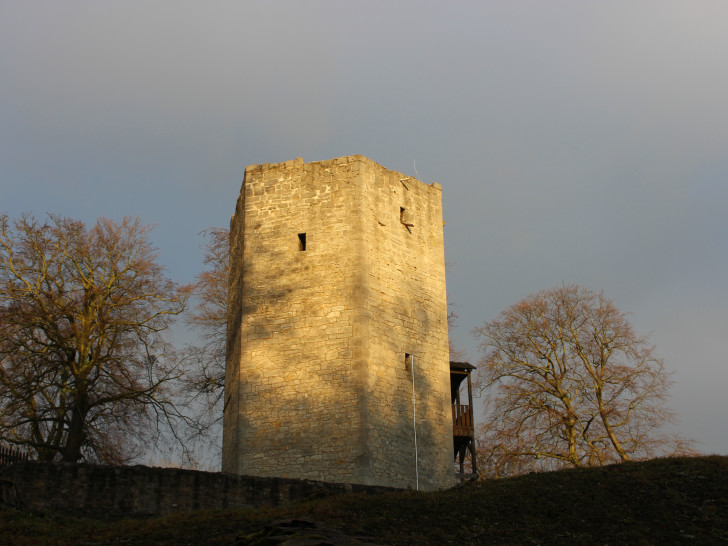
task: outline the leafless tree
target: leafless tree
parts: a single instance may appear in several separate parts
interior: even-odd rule
[[[0,216],[0,439],[34,449],[40,460],[76,461],[80,459],[116,463],[128,460],[144,449],[148,434],[178,417],[170,384],[182,375],[174,355],[161,334],[184,309],[189,291],[167,278],[148,239],[149,228],[136,219],[125,218],[120,224],[102,217],[89,230],[82,222],[52,215],[46,223],[26,215],[12,222],[6,215]]]
[[[188,371],[185,378],[186,389],[190,405],[194,405],[197,410],[196,421],[198,432],[203,434],[212,429],[221,422],[223,413],[222,402],[224,394],[228,299],[228,280],[230,267],[229,252],[229,230],[224,228],[210,228],[204,232],[205,239],[204,270],[197,277],[193,286],[194,306],[188,318],[188,323],[200,329],[203,343],[199,346],[191,346],[187,348],[186,358]]]
[[[598,465],[649,457],[664,453],[689,451],[690,442],[661,434],[660,428],[674,420],[673,413],[664,406],[671,382],[668,374],[645,338],[636,335],[628,319],[603,295],[575,285],[566,285],[529,296],[501,313],[498,318],[475,329],[483,356],[479,366],[480,388],[487,394],[486,417],[479,440],[481,462],[485,474],[492,476],[514,475],[529,470]]]
[[[448,308],[447,321],[449,336],[448,340],[449,352],[449,357],[450,361],[463,361],[465,358],[465,351],[456,347],[451,334],[453,329],[457,326],[458,315],[453,309],[455,306],[453,302],[448,301]],[[445,262],[446,270],[448,270],[455,265],[450,262]]]
[[[450,361],[460,361],[464,360],[465,356],[465,352],[462,350],[455,347],[451,334],[448,339],[449,351],[449,357]],[[450,332],[457,326],[457,322],[458,316],[452,309],[449,309],[447,317],[448,327],[448,331]],[[448,304],[449,307],[452,307],[452,304]]]

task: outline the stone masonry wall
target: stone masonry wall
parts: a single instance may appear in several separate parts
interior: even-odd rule
[[[452,484],[453,433],[451,416],[446,292],[441,191],[439,184],[428,185],[372,163],[367,167],[363,227],[365,231],[366,253],[364,261],[369,267],[366,283],[368,290],[364,310],[368,331],[365,338],[370,339],[368,361],[370,379],[368,394],[376,438],[373,463],[377,474],[384,474],[394,461],[405,473],[405,480],[395,482],[400,486],[416,487],[412,480],[418,480],[420,489],[432,489]],[[414,463],[415,452],[413,411],[416,415],[417,470]],[[405,362],[405,353],[412,356]]]
[[[6,480],[14,485],[21,508],[29,510],[59,512],[78,517],[105,519],[158,516],[193,510],[235,508],[285,504],[295,500],[333,494],[358,493],[377,494],[389,489],[356,485],[336,484],[278,478],[265,478],[167,468],[154,468],[143,466],[107,466],[87,464],[55,463],[24,461],[0,468],[0,481]]]
[[[305,478],[325,481],[433,489],[453,484],[445,280],[440,186],[426,184],[384,168],[360,155],[307,164],[300,160],[248,167],[231,226],[231,283],[222,470],[241,474]]]

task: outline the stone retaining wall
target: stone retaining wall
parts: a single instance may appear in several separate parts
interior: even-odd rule
[[[381,493],[395,490],[390,488],[359,485],[339,484],[303,480],[239,476],[230,474],[166,468],[154,468],[143,466],[114,466],[26,461],[0,468],[0,481],[6,480],[14,484],[22,509],[58,512],[79,517],[114,519],[128,517],[149,517],[202,509],[219,509],[284,504],[295,500],[345,493]]]

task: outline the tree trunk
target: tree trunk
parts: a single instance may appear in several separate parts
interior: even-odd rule
[[[616,437],[610,424],[602,407],[600,407],[600,416],[608,436],[615,450],[621,458],[622,462],[630,460],[628,454],[624,450]]]
[[[75,462],[82,458],[81,449],[85,442],[86,438],[85,422],[88,411],[88,396],[85,387],[80,387],[75,404],[73,408],[71,421],[67,436],[66,443],[61,452],[63,462]]]

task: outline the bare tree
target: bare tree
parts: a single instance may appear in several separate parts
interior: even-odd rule
[[[199,433],[204,433],[221,422],[223,413],[222,402],[224,391],[228,303],[228,280],[230,267],[229,252],[229,230],[224,228],[211,228],[205,231],[204,258],[205,269],[199,274],[193,287],[195,305],[188,318],[188,324],[200,328],[203,342],[202,346],[191,346],[187,348],[188,371],[185,380],[189,403],[197,408],[196,424]]]
[[[660,434],[660,428],[674,420],[673,413],[664,406],[671,382],[663,364],[645,338],[636,335],[628,319],[603,295],[572,284],[531,295],[502,312],[499,318],[475,329],[483,356],[479,369],[482,390],[488,393],[486,416],[479,441],[484,472],[493,476],[513,475],[528,470],[597,465],[650,457],[668,451],[687,451],[690,442]]]
[[[449,353],[449,357],[450,361],[460,361],[464,360],[465,356],[465,352],[464,350],[456,348],[451,335],[448,339]],[[457,322],[458,316],[454,311],[448,310],[447,320],[448,326],[448,331],[451,332],[457,326]],[[448,303],[448,307],[452,307],[452,303]]]
[[[6,215],[0,216],[0,439],[34,449],[40,460],[76,461],[80,459],[122,463],[140,452],[147,434],[163,421],[165,425],[178,416],[170,386],[181,374],[171,349],[160,335],[185,308],[188,290],[167,279],[148,238],[149,228],[136,219],[125,218],[120,224],[102,217],[89,230],[82,222],[55,216],[43,223],[28,215],[11,222]]]
[[[456,347],[452,337],[452,331],[457,325],[458,315],[453,309],[456,305],[452,302],[448,301],[448,308],[447,321],[449,336],[448,340],[449,352],[449,357],[450,361],[461,361],[466,358],[465,351]],[[445,265],[447,270],[454,266],[454,263],[447,261]]]

